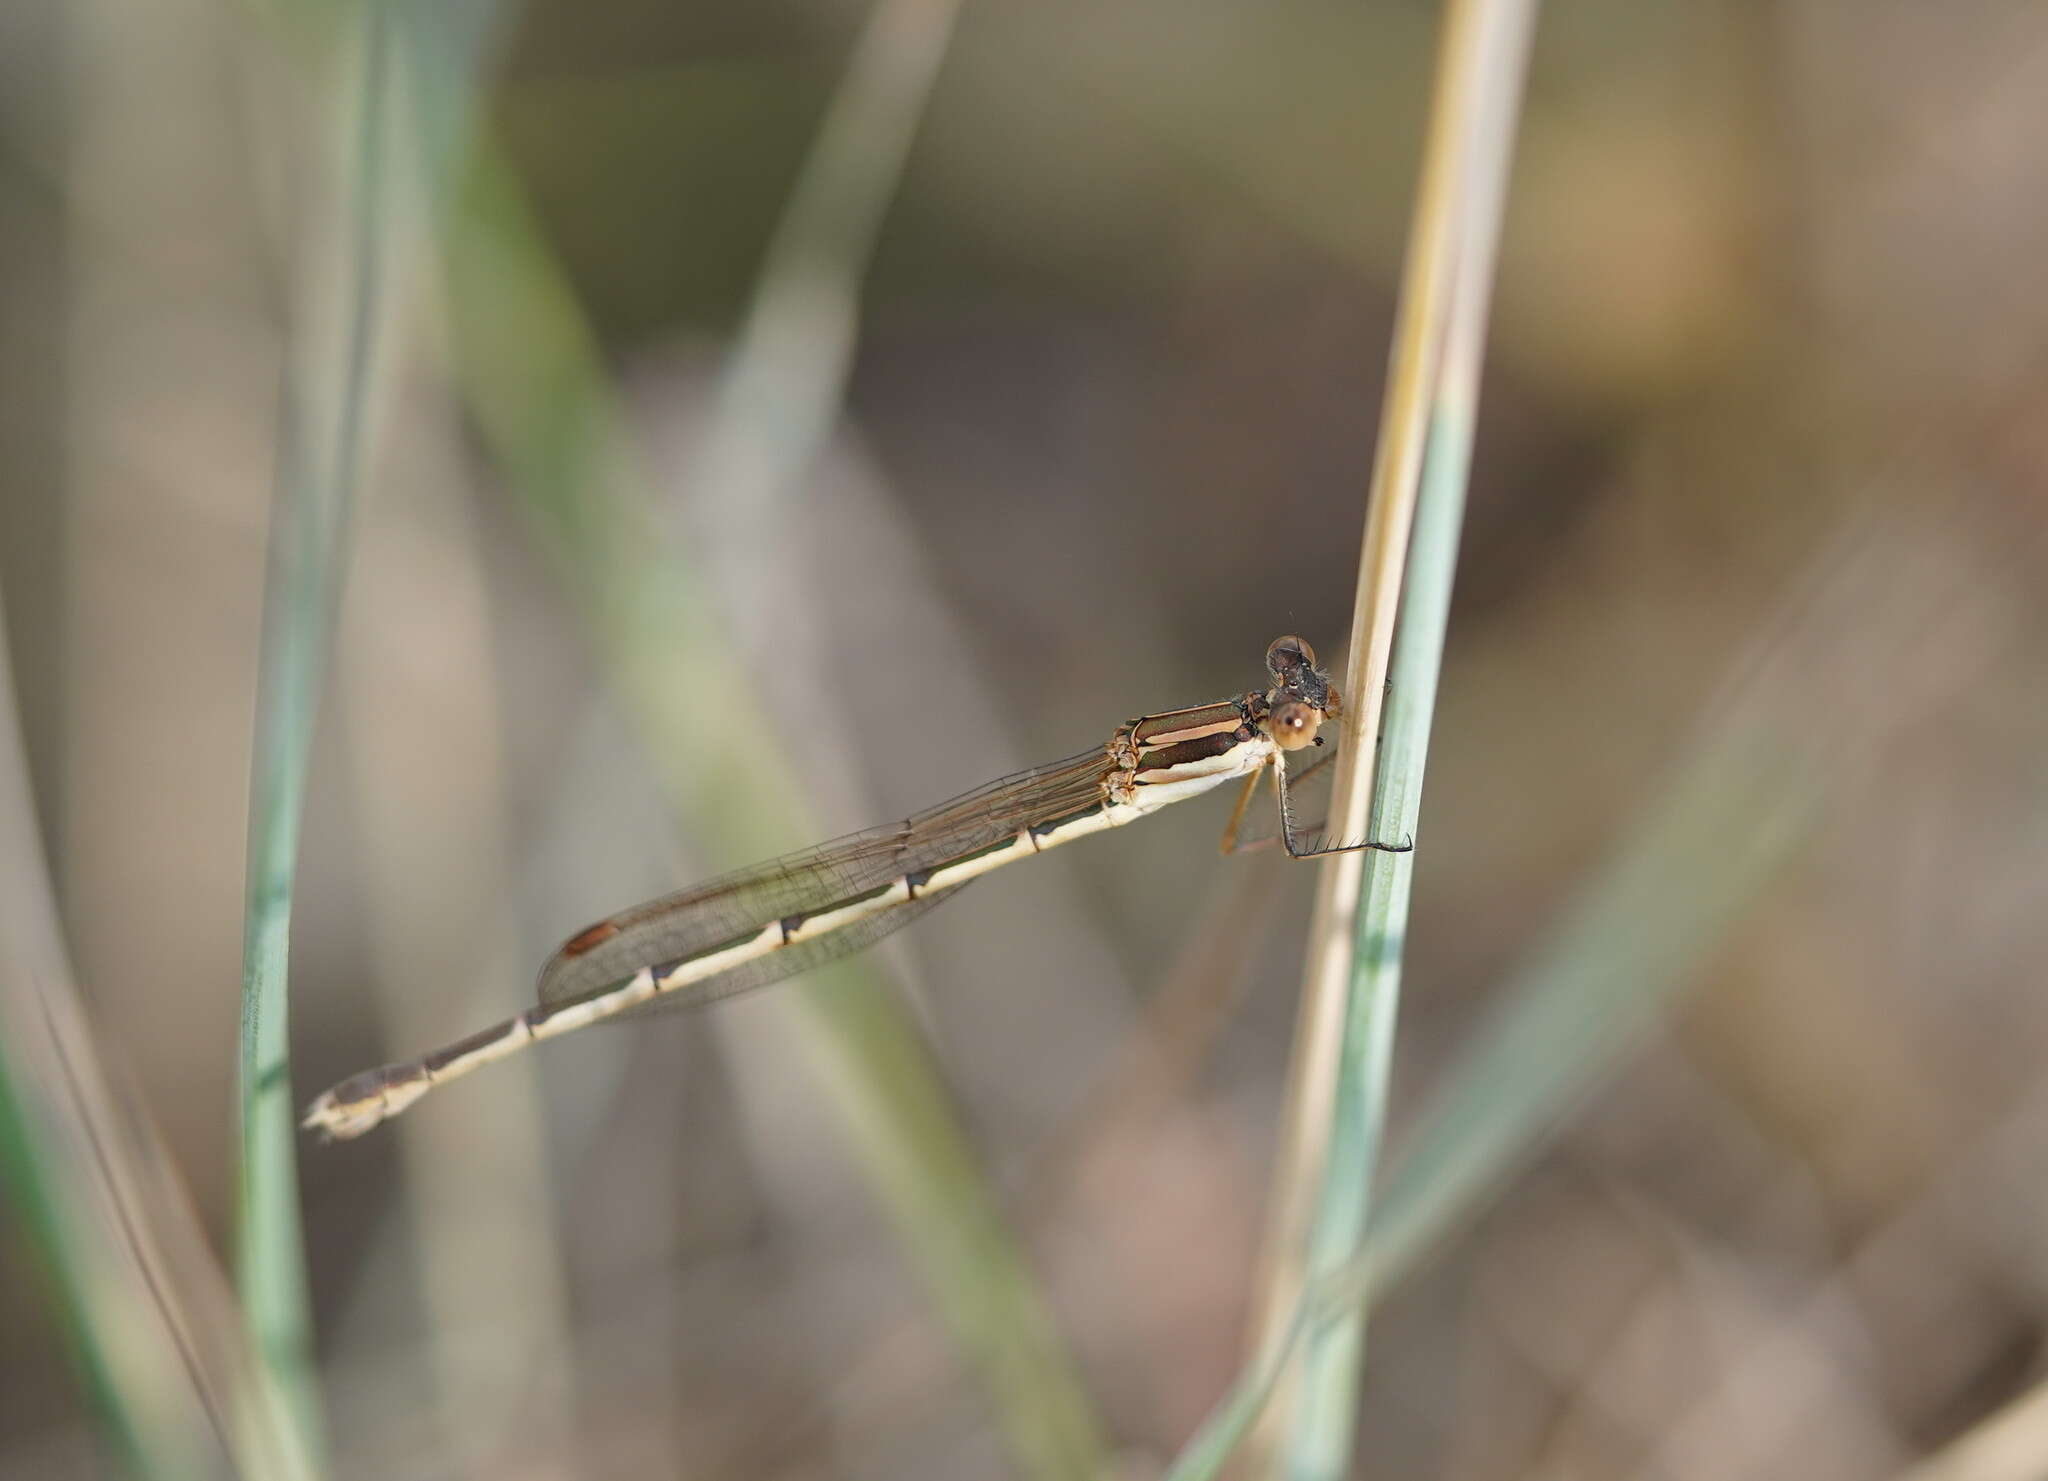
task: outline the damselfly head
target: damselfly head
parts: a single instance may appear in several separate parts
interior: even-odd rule
[[[1320,721],[1340,713],[1341,699],[1323,671],[1316,667],[1314,649],[1301,637],[1290,635],[1276,639],[1269,647],[1265,661],[1277,684],[1268,694],[1270,731],[1283,750],[1311,744]],[[1290,704],[1312,712],[1312,719],[1297,715],[1292,725],[1282,725],[1279,718]]]
[[[1297,673],[1314,670],[1316,660],[1314,651],[1305,639],[1294,635],[1285,635],[1273,641],[1266,652],[1266,664],[1274,679],[1283,685],[1288,684]]]

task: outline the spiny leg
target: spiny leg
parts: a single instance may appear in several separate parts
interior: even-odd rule
[[[1263,852],[1275,846],[1279,841],[1277,836],[1268,835],[1243,843],[1238,841],[1253,795],[1260,783],[1270,779],[1264,766],[1248,776],[1235,804],[1220,844],[1220,853],[1227,854]],[[1331,750],[1303,768],[1294,776],[1294,783],[1298,784],[1326,768],[1335,758],[1335,750]],[[1281,763],[1276,760],[1272,764],[1274,775],[1278,774]]]
[[[1391,853],[1404,853],[1413,850],[1412,838],[1396,845],[1370,840],[1344,844],[1325,844],[1319,841],[1306,848],[1297,842],[1289,795],[1286,768],[1280,757],[1275,756],[1273,762],[1283,843],[1290,857],[1297,859],[1306,859],[1367,849]]]

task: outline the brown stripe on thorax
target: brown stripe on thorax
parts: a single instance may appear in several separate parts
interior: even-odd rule
[[[1181,740],[1174,744],[1147,751],[1139,763],[1137,780],[1144,781],[1149,774],[1187,763],[1204,760],[1223,755],[1252,738],[1249,729],[1234,728],[1223,732],[1208,731],[1198,737]]]

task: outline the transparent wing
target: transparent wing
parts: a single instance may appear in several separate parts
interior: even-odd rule
[[[555,953],[539,974],[539,1003],[553,1008],[594,996],[650,966],[661,970],[717,947],[750,938],[770,923],[790,916],[813,914],[885,887],[897,879],[992,845],[1030,825],[1086,809],[1098,803],[1106,761],[1101,747],[1057,762],[1022,771],[904,819],[761,863],[621,912],[576,934]],[[811,942],[793,944],[726,975],[737,977],[774,967],[773,974],[747,982],[756,986],[868,943],[903,924],[950,891],[938,891]],[[875,922],[883,925],[853,944],[841,946],[841,937],[855,936]],[[699,985],[728,996],[723,975]],[[830,946],[827,953],[802,960],[804,950]],[[712,1000],[693,988],[692,1000]]]
[[[748,991],[778,982],[833,960],[856,953],[897,930],[968,885],[964,883],[926,894],[824,935],[792,943],[754,961],[654,999],[616,1016],[621,1021],[701,1008]]]

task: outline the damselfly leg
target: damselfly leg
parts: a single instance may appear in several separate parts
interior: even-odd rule
[[[1335,758],[1335,751],[1327,751],[1290,778],[1284,763],[1277,755],[1267,768],[1248,776],[1238,795],[1220,843],[1220,852],[1225,855],[1263,851],[1280,842],[1292,858],[1305,859],[1365,849],[1393,853],[1412,852],[1412,839],[1398,846],[1372,841],[1330,846],[1319,840],[1304,845],[1301,832],[1293,816],[1290,788],[1296,788],[1328,767]],[[1279,827],[1278,834],[1240,842],[1240,835],[1254,795],[1263,782],[1274,786]],[[1312,831],[1324,825],[1313,824]]]
[[[1413,840],[1408,839],[1397,845],[1369,839],[1351,842],[1332,844],[1320,839],[1305,847],[1298,842],[1289,793],[1289,782],[1284,765],[1277,756],[1272,763],[1281,825],[1281,840],[1289,856],[1295,859],[1307,859],[1342,853],[1366,850],[1398,854],[1413,851]],[[1328,762],[1328,756],[1306,770],[1305,774]]]

